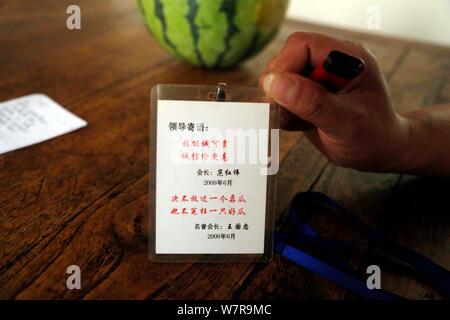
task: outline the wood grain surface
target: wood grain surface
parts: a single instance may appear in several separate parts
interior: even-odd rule
[[[278,256],[266,264],[151,263],[147,258],[149,118],[149,91],[157,83],[170,83],[254,85],[268,60],[279,51],[288,35],[297,30],[321,32],[362,42],[375,53],[389,84],[395,107],[403,112],[435,103],[450,101],[450,50],[434,46],[286,21],[276,39],[262,53],[235,69],[215,71],[198,69],[169,57],[149,36],[133,0],[76,1],[82,9],[82,31],[69,31],[65,24],[68,0],[7,0],[0,3],[0,101],[38,92],[46,94],[88,122],[88,127],[50,141],[0,156],[0,298],[7,299],[253,299],[351,299],[356,298],[344,290]],[[441,178],[423,178],[403,175],[363,173],[338,167],[328,162],[300,133],[282,132],[280,151],[282,160],[278,180],[277,229],[287,229],[286,209],[291,198],[299,191],[314,190],[324,192],[339,201],[351,214],[395,241],[425,255],[450,270],[450,180]],[[363,273],[367,264],[374,262],[382,264],[382,287],[409,299],[441,299],[440,294],[418,275],[395,262],[377,257],[370,248],[348,255],[352,265]],[[326,235],[357,240],[361,237],[320,212],[312,212],[314,224]],[[82,268],[82,290],[68,290],[66,286],[66,268],[73,263]]]

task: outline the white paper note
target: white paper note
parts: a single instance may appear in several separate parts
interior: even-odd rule
[[[264,254],[267,176],[261,174],[261,168],[267,164],[269,117],[269,103],[251,103],[159,100],[157,116],[156,230],[156,254]],[[250,151],[250,139],[253,147],[257,144],[258,150]],[[243,144],[241,138],[247,139],[247,145]],[[249,157],[246,161],[242,156]]]
[[[87,125],[86,121],[74,115],[45,95],[39,94],[34,94],[0,103],[0,154],[1,154],[28,146],[62,135],[78,129]]]

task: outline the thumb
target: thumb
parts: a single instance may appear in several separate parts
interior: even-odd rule
[[[335,127],[343,117],[342,110],[336,106],[334,95],[326,90],[323,86],[313,81],[294,73],[284,72],[280,73],[270,73],[263,78],[263,88],[267,96],[275,101],[293,114],[315,125],[316,127],[325,129]]]

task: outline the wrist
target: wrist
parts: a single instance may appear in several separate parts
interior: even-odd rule
[[[396,171],[399,172],[414,174],[424,174],[429,173],[429,168],[433,168],[434,159],[433,158],[435,155],[431,146],[433,144],[432,140],[428,138],[429,133],[423,120],[424,119],[417,118],[413,115],[399,116],[404,127],[404,132],[403,151],[400,157],[400,162]]]
[[[383,168],[383,172],[408,172],[413,169],[414,164],[412,163],[413,157],[414,152],[412,151],[413,147],[412,131],[414,130],[412,127],[414,124],[407,118],[403,116],[396,114],[396,124],[389,140],[392,147],[389,153],[385,155],[390,159],[387,167]]]

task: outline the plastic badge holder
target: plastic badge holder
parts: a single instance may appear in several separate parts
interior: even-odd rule
[[[266,175],[265,211],[251,214],[265,214],[264,225],[264,235],[263,252],[257,253],[199,253],[195,252],[182,253],[176,252],[162,253],[157,250],[157,232],[163,232],[157,228],[157,219],[156,209],[158,192],[157,187],[158,160],[157,143],[166,143],[157,139],[158,126],[166,126],[166,123],[157,123],[158,111],[164,101],[206,101],[212,103],[211,108],[216,104],[227,102],[266,103],[269,109],[269,128],[272,133],[276,131],[276,142],[271,133],[268,134],[268,156],[271,162],[276,161],[278,166],[278,140],[279,118],[279,105],[268,103],[261,89],[254,87],[228,87],[221,82],[218,86],[210,86],[159,84],[153,87],[151,91],[150,134],[150,168],[149,191],[149,256],[152,261],[163,262],[180,262],[184,261],[199,262],[267,262],[273,257],[274,227],[274,222],[276,199],[276,175]],[[272,144],[276,145],[276,154],[271,154]],[[222,239],[213,239],[218,245]],[[225,239],[222,241],[239,241]],[[185,181],[179,183],[191,183]]]

